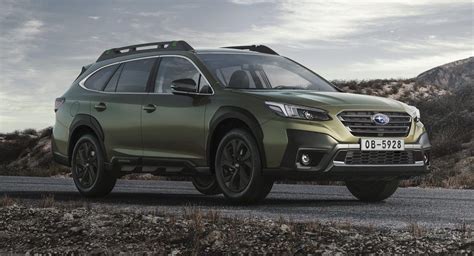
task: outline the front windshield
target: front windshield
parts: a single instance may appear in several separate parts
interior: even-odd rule
[[[228,88],[243,89],[291,89],[306,90],[327,91],[332,92],[337,90],[323,79],[314,73],[300,65],[290,60],[280,56],[254,54],[216,53],[199,53],[199,57],[221,84]]]

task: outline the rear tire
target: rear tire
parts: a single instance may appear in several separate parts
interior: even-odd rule
[[[262,168],[260,155],[256,141],[250,133],[245,130],[239,129],[234,129],[227,133],[220,142],[217,151],[215,161],[215,173],[217,182],[225,197],[232,203],[244,203],[248,204],[258,202],[264,199],[268,195],[272,188],[273,184],[273,180],[265,178],[262,174]]]
[[[74,146],[71,163],[73,180],[77,188],[82,195],[86,197],[102,197],[110,193],[114,187],[117,179],[105,170],[104,159],[104,154],[99,142],[96,137],[90,134],[86,134],[79,139]]]
[[[210,176],[197,176],[192,178],[192,183],[196,189],[197,190],[201,193],[205,195],[217,195],[221,193],[222,193],[214,175]]]
[[[377,202],[382,201],[388,198],[395,193],[397,189],[399,184],[399,180],[393,180],[389,181],[346,181],[346,185],[349,191],[357,198],[362,201],[367,202]]]

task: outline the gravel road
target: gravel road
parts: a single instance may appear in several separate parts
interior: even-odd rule
[[[385,228],[403,228],[413,223],[430,228],[454,228],[464,224],[474,225],[474,190],[429,189],[423,188],[401,188],[390,198],[383,203],[370,204],[359,202],[342,186],[294,185],[276,184],[267,199],[259,205],[245,206],[235,206],[227,204],[222,196],[202,196],[195,190],[190,182],[158,181],[119,180],[113,192],[105,198],[101,199],[87,200],[94,205],[105,205],[109,207],[126,208],[139,208],[145,210],[154,210],[168,212],[182,212],[186,206],[195,206],[205,210],[219,211],[222,215],[240,217],[262,217],[274,219],[285,218],[295,221],[305,221],[318,220],[324,222],[348,222],[354,225],[370,226]],[[54,195],[55,200],[61,202],[65,201],[84,200],[75,189],[72,179],[62,178],[14,177],[0,176],[0,195],[6,195],[28,201],[41,199],[45,195]]]

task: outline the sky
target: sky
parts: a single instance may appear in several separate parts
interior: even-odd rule
[[[138,1],[124,0],[110,1],[72,0],[68,1],[56,0],[0,0],[0,132],[9,132],[17,129],[32,128],[41,129],[54,124],[54,99],[62,95],[79,73],[82,66],[94,62],[105,49],[146,42],[177,40],[185,40],[195,48],[219,47],[233,45],[264,44],[272,48],[280,54],[291,58],[310,68],[329,80],[339,79],[411,78],[428,69],[442,64],[474,55],[474,10],[472,0],[370,0],[362,1],[350,0],[278,1],[266,0]]]

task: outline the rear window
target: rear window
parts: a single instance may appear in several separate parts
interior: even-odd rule
[[[102,91],[105,86],[118,67],[120,65],[113,65],[101,69],[92,75],[85,81],[84,86],[89,89],[93,90]]]
[[[149,58],[151,59],[146,59],[127,62],[123,64],[122,72],[121,72],[116,91],[119,92],[145,92],[150,73],[155,62],[157,58]]]

